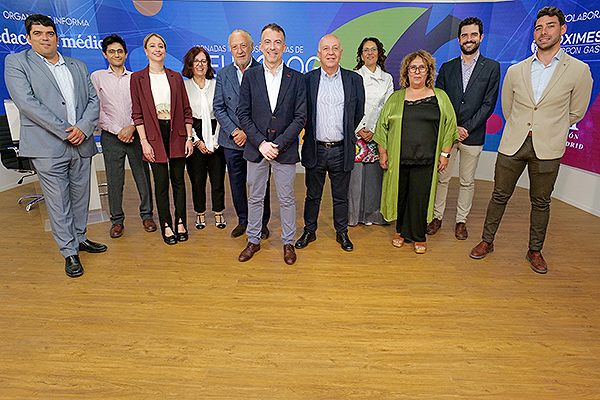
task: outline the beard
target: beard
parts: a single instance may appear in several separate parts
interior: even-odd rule
[[[544,44],[541,44],[536,41],[536,44],[538,48],[542,50],[546,50],[551,48],[560,42],[561,37],[560,36],[554,40],[548,42]]]
[[[460,45],[462,53],[466,55],[471,55],[477,52],[479,48],[479,43],[469,42],[465,42],[465,43]],[[470,50],[465,47],[465,45],[470,44],[472,43],[476,45],[471,49]]]

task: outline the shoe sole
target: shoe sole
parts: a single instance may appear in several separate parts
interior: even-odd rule
[[[456,239],[461,240],[466,240],[468,239],[468,235],[467,237],[460,237],[455,235]]]
[[[545,270],[540,270],[535,267],[532,262],[531,258],[527,253],[526,255],[526,259],[530,262],[530,266],[533,271],[539,274],[545,274],[547,273],[547,269]]]
[[[480,256],[476,256],[471,253],[470,252],[470,257],[474,259],[482,259],[486,257],[487,255],[488,254],[494,251],[494,248],[490,249],[488,249],[485,254],[484,254]]]
[[[76,278],[82,276],[84,272],[83,269],[80,272],[72,273],[65,272],[67,276],[68,276],[72,278]]]
[[[110,237],[114,239],[119,238],[123,235],[123,232],[117,235],[110,234]]]
[[[207,226],[204,224],[195,224],[196,229],[203,229]]]

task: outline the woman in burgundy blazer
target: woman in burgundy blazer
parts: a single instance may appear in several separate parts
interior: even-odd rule
[[[132,117],[140,137],[144,159],[150,163],[153,173],[156,201],[163,239],[168,244],[175,244],[188,239],[186,224],[186,198],[184,178],[185,159],[193,153],[192,132],[192,114],[183,80],[180,74],[165,67],[163,62],[166,55],[166,43],[160,35],[153,33],[144,38],[144,48],[149,60],[148,67],[131,75]],[[173,231],[173,220],[171,216],[169,200],[169,179],[172,185],[175,210],[175,218],[178,227]]]

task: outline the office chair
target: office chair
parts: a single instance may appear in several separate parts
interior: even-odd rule
[[[5,115],[0,115],[0,153],[2,164],[9,170],[16,171],[23,174],[16,184],[22,184],[26,178],[37,175],[29,158],[19,156],[18,140],[14,140],[12,136],[7,116]],[[29,201],[26,207],[26,211],[30,211],[33,206],[44,199],[44,195],[34,194],[23,196],[17,200],[20,205],[25,200]]]

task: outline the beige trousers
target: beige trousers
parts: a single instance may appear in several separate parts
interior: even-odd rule
[[[460,185],[457,204],[456,223],[466,223],[468,215],[471,209],[474,193],[474,178],[483,145],[478,146],[468,145],[457,142],[452,146],[450,160],[447,168],[439,174],[434,209],[434,218],[442,220],[446,206],[446,202],[448,190],[448,185],[452,176],[453,168],[459,152],[460,152],[459,173],[459,181]]]

